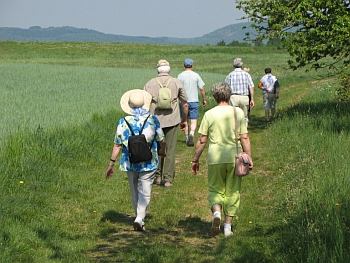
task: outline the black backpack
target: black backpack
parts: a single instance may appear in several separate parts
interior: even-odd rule
[[[137,163],[151,160],[152,158],[152,153],[149,146],[148,146],[145,135],[142,132],[145,125],[149,116],[148,116],[144,122],[142,127],[139,133],[139,135],[135,135],[130,125],[124,117],[124,119],[128,126],[132,134],[133,135],[129,137],[128,142],[128,147],[129,157],[130,163]]]

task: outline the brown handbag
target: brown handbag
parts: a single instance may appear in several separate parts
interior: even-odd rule
[[[234,109],[235,132],[236,151],[237,151],[236,157],[235,174],[235,175],[240,176],[244,176],[248,175],[250,170],[249,166],[252,162],[252,160],[250,156],[247,153],[243,152],[238,153],[238,129],[237,131],[238,125],[237,120],[236,107],[233,107]]]

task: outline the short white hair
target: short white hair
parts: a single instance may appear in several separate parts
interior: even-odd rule
[[[160,73],[169,73],[170,71],[170,66],[161,66],[157,68],[159,74]]]

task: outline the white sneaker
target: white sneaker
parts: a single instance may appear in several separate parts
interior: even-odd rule
[[[220,232],[221,216],[221,215],[219,212],[217,215],[213,217],[212,225],[211,230],[213,236],[217,236]]]
[[[227,237],[233,235],[233,232],[229,229],[224,229],[224,233],[225,237]]]
[[[146,229],[145,230],[145,225],[142,219],[141,219],[137,217],[134,222],[134,230],[137,231],[145,231]]]

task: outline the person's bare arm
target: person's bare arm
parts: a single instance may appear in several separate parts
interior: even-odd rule
[[[255,104],[254,99],[254,87],[250,87],[250,97],[251,95],[250,102],[250,107],[253,108]]]
[[[251,148],[250,140],[249,137],[248,133],[244,133],[246,134],[241,134],[240,137],[241,144],[244,152],[245,152],[251,157],[252,157]],[[249,167],[250,167],[251,170],[253,167],[253,161]]]
[[[279,98],[280,86],[278,80],[277,79],[274,85],[275,89],[276,100],[277,99]]]
[[[193,159],[191,163],[191,172],[194,174],[196,174],[199,169],[199,159],[204,149],[207,142],[207,140],[208,136],[204,135],[201,134],[197,141],[194,155]]]
[[[206,96],[204,87],[201,87],[200,90],[202,98],[203,103],[202,101],[202,103],[204,107],[207,105]]]
[[[276,88],[276,99],[279,99],[279,94],[280,88]]]
[[[159,155],[164,158],[165,156],[166,158],[166,142],[165,137],[163,140],[159,141],[160,148]]]
[[[114,171],[114,166],[116,159],[119,154],[120,151],[122,147],[122,145],[116,144],[115,143],[112,151],[110,163],[108,168],[106,172],[106,179],[108,179],[113,175]]]
[[[258,88],[259,88],[263,90],[264,90],[263,84],[260,80],[258,86]]]
[[[188,125],[187,121],[188,115],[188,105],[187,101],[181,101],[182,109],[182,118],[180,126],[181,131],[182,130],[186,130]]]

